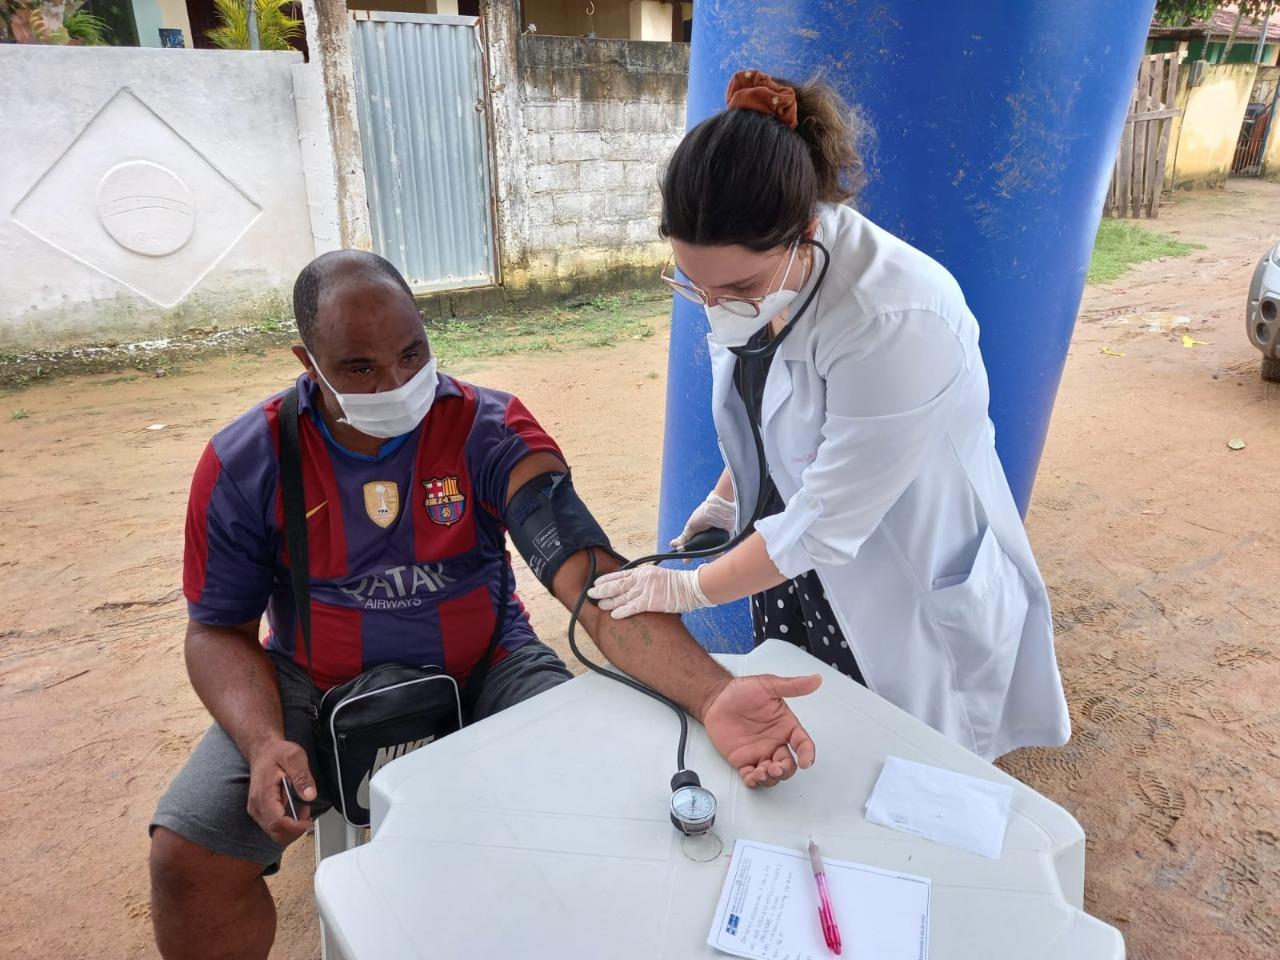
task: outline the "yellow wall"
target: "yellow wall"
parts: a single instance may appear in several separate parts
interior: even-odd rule
[[[1177,104],[1183,111],[1182,116],[1174,121],[1171,131],[1166,167],[1165,189],[1221,184],[1229,175],[1245,112],[1258,68],[1252,64],[1213,65],[1206,68],[1203,82],[1193,89],[1187,90],[1188,65],[1184,64],[1180,70]]]
[[[359,10],[410,13],[429,14],[454,15],[458,13],[456,0],[347,0],[346,5],[349,10]]]
[[[1267,150],[1263,158],[1263,176],[1271,180],[1280,181],[1280,108],[1273,107],[1276,111],[1271,120],[1271,129]],[[1258,87],[1261,88],[1263,102],[1276,105],[1275,97],[1277,85],[1280,85],[1280,67],[1268,67],[1259,71]]]
[[[525,23],[536,24],[538,34],[577,37],[592,31],[600,38],[627,39],[631,38],[631,23],[630,0],[521,0],[521,10]],[[595,16],[589,19],[585,11],[594,2]]]
[[[167,28],[178,28],[183,31],[184,45],[189,48],[193,47],[191,26],[186,6],[185,0],[158,0],[163,26]]]
[[[1270,180],[1280,182],[1280,117],[1273,116],[1268,145],[1263,164],[1263,176]]]
[[[630,4],[630,39],[639,40],[670,42],[673,38],[673,5],[655,0],[638,0]]]

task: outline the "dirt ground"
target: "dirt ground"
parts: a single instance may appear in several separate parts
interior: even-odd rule
[[[1075,727],[1073,742],[1059,751],[1023,751],[1004,760],[1006,768],[1074,813],[1088,833],[1087,909],[1123,930],[1134,960],[1272,958],[1280,935],[1280,646],[1280,602],[1274,586],[1280,569],[1280,387],[1260,382],[1258,355],[1244,338],[1241,310],[1255,258],[1280,237],[1280,185],[1233,181],[1224,192],[1179,196],[1154,226],[1206,246],[1186,259],[1150,263],[1086,295],[1027,524],[1055,602],[1059,654]],[[145,824],[157,797],[208,722],[186,679],[180,650],[185,611],[179,589],[184,507],[191,470],[210,433],[294,376],[295,362],[284,350],[262,356],[223,357],[166,379],[99,376],[56,382],[0,399],[0,763],[0,846],[6,850],[0,956],[30,958],[151,957]],[[578,482],[610,531],[632,551],[652,545],[665,381],[665,336],[608,348],[467,362],[455,373],[519,393],[570,454]],[[309,840],[292,848],[273,884],[281,919],[274,959],[318,956]],[[564,614],[535,587],[525,592],[540,632],[563,649]],[[1170,317],[1185,317],[1195,343],[1188,349]],[[1226,443],[1235,436],[1248,444],[1236,453]]]

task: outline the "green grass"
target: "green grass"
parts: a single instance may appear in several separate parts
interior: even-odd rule
[[[1087,278],[1089,284],[1105,283],[1117,279],[1137,264],[1163,257],[1180,257],[1203,247],[1198,244],[1182,242],[1123,220],[1104,219],[1101,223],[1097,235]]]
[[[11,420],[20,420],[30,418],[30,411],[24,408],[19,408],[11,411]]]
[[[665,290],[652,287],[580,299],[556,305],[505,309],[500,313],[427,323],[431,345],[445,364],[463,364],[472,359],[522,353],[564,351],[650,338],[663,328],[670,315],[670,294]],[[106,386],[127,383],[154,376],[184,376],[188,371],[186,364],[204,364],[210,357],[232,355],[237,368],[243,368],[297,341],[296,327],[293,321],[270,311],[255,323],[240,330],[237,336],[210,343],[201,334],[193,338],[176,337],[168,348],[141,357],[126,351],[101,351],[86,355],[76,349],[48,350],[27,356],[0,351],[0,395],[22,391],[37,381],[78,374],[123,374],[103,381]],[[11,412],[11,419],[23,419],[28,414]]]
[[[646,339],[654,335],[658,325],[669,313],[669,299],[666,295],[638,295],[597,297],[588,302],[566,307],[553,307],[518,313],[454,319],[429,323],[427,328],[432,348],[445,364],[465,359],[522,353],[569,350],[574,348],[607,346],[626,340]]]

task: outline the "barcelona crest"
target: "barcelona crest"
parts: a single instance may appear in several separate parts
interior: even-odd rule
[[[422,481],[426,492],[424,503],[429,518],[437,524],[449,526],[460,520],[465,513],[466,499],[459,491],[458,477],[446,477]]]

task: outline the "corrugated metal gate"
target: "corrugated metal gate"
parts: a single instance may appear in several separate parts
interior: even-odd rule
[[[486,68],[480,22],[477,18],[353,11],[353,48],[358,113],[375,251],[396,265],[415,289],[439,289],[495,283],[496,279]]]

